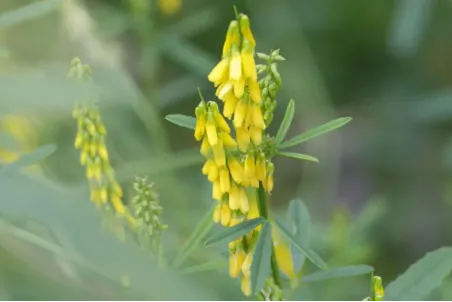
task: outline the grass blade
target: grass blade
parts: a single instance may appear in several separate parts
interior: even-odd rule
[[[60,0],[45,0],[47,1],[42,1],[28,5],[12,11],[6,12],[0,15],[0,30],[3,30],[9,27],[17,25],[24,22],[38,18],[58,8]]]
[[[211,229],[213,225],[212,217],[214,206],[203,216],[203,217],[185,243],[178,253],[173,261],[172,266],[177,267],[181,265],[196,249],[201,243],[205,237]]]
[[[195,128],[196,123],[196,119],[193,117],[185,115],[179,114],[172,114],[170,115],[165,116],[165,117],[166,120],[176,125],[186,128],[194,130]]]
[[[294,100],[292,99],[287,106],[285,114],[279,129],[276,135],[275,140],[275,145],[277,146],[283,141],[292,122],[294,115]]]
[[[181,270],[181,275],[186,275],[215,270],[226,267],[228,265],[228,261],[210,261],[212,262],[208,262],[188,267]]]
[[[302,278],[302,282],[315,282],[332,279],[337,278],[356,276],[366,274],[370,274],[375,269],[371,266],[365,265],[357,265],[353,266],[348,266],[332,268],[327,270],[321,271],[316,272],[308,275]]]
[[[245,221],[232,227],[221,228],[221,230],[208,239],[205,243],[206,246],[226,244],[239,238],[245,235],[252,230],[263,223],[266,219],[259,217],[246,221]]]
[[[300,153],[290,152],[278,152],[277,155],[292,158],[309,161],[319,163],[319,160],[315,157],[313,156]]]
[[[257,294],[264,286],[266,280],[270,273],[271,269],[271,255],[272,251],[271,238],[271,227],[269,222],[267,220],[262,226],[256,246],[254,250],[252,263],[250,268],[251,272],[251,286],[253,294]]]
[[[282,149],[294,146],[331,131],[336,129],[346,124],[353,119],[349,117],[342,117],[344,118],[339,118],[322,125],[309,130],[294,137],[280,144],[279,149]]]

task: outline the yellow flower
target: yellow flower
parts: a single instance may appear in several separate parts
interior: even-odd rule
[[[248,197],[246,191],[242,186],[240,189],[240,211],[244,214],[248,213],[249,211],[249,206]]]
[[[266,177],[266,164],[265,155],[261,152],[260,152],[257,158],[256,163],[256,176],[260,181],[264,181]]]
[[[237,184],[241,184],[245,176],[245,174],[243,166],[239,163],[237,159],[233,158],[232,157],[229,161],[228,159],[228,167],[230,172],[233,179]]]
[[[276,225],[272,225],[272,236],[274,249],[277,262],[279,268],[286,276],[290,278],[294,284],[297,280],[297,276],[294,270],[294,267],[290,244],[283,236],[279,230]]]
[[[247,296],[251,296],[251,281],[249,277],[242,277],[241,284],[241,289],[244,295]]]
[[[216,87],[222,83],[226,82],[228,80],[229,70],[229,59],[227,58],[223,58],[213,69],[209,74],[208,76],[208,80],[213,83],[214,83],[215,87]]]
[[[220,141],[216,145],[212,147],[213,152],[215,161],[218,167],[222,167],[226,165],[226,158],[225,151],[223,147],[223,143],[224,142]]]
[[[219,203],[215,206],[213,214],[213,220],[215,223],[219,223],[221,218],[221,204]]]
[[[240,14],[239,19],[240,24],[240,28],[241,32],[246,39],[247,40],[250,42],[253,47],[255,47],[256,44],[250,28],[250,22],[248,16],[247,16],[244,14]]]
[[[223,114],[226,118],[231,119],[233,114],[234,114],[238,100],[232,92],[225,94],[223,101],[224,99],[224,103]]]
[[[223,144],[225,148],[230,148],[235,149],[237,147],[237,143],[232,137],[230,134],[225,132],[221,134]]]
[[[218,178],[217,180],[213,182],[212,187],[212,198],[216,200],[221,201],[222,197],[222,194],[220,185],[220,181]]]
[[[242,100],[239,100],[236,107],[234,115],[234,126],[237,128],[241,128],[243,124],[244,123],[248,108],[246,101]]]
[[[259,86],[260,85],[256,82],[258,81],[249,81],[249,91],[251,100],[255,103],[258,104],[261,102],[261,94]]]
[[[197,117],[196,122],[195,131],[194,135],[196,140],[199,141],[203,138],[206,128],[206,119],[204,115],[200,115],[202,116]]]
[[[215,122],[218,127],[218,129],[227,133],[230,133],[230,128],[229,126],[223,117],[219,112],[214,112],[214,114],[213,114]]]
[[[224,167],[219,169],[220,188],[222,193],[226,193],[229,192],[230,188],[230,180],[229,171]]]
[[[246,256],[244,261],[241,267],[241,269],[243,276],[249,278],[250,276],[250,270],[252,262],[253,255],[251,254],[253,253],[248,253]]]
[[[210,166],[209,164],[208,179],[209,181],[213,182],[218,179],[219,175],[219,170],[217,166],[214,162],[211,162]]]
[[[259,146],[262,142],[262,129],[259,128],[255,126],[251,126],[249,130],[249,134],[252,142],[255,146]]]
[[[239,81],[242,76],[242,63],[241,56],[240,52],[236,49],[235,50],[233,45],[233,47],[231,59],[229,73],[229,77],[230,79],[235,81]]]
[[[226,204],[222,204],[221,209],[221,224],[224,226],[229,226],[231,220],[231,216],[232,214],[230,209],[228,205]]]
[[[233,184],[230,189],[228,203],[231,210],[235,210],[239,209],[241,201],[241,193],[240,188]]]
[[[237,128],[236,131],[237,143],[240,151],[245,152],[247,151],[250,141],[250,135],[248,131],[244,128]]]
[[[206,130],[208,141],[211,147],[217,145],[218,141],[217,131],[215,123],[213,119],[213,117],[209,117],[206,124]]]
[[[230,265],[229,270],[231,278],[237,278],[241,271],[241,267],[245,259],[246,254],[240,247],[237,251],[233,252],[233,253],[230,257]]]
[[[224,45],[223,46],[223,51],[222,53],[223,57],[227,55],[232,45],[240,43],[239,25],[238,21],[235,20],[230,22],[227,33]]]
[[[245,78],[242,77],[234,83],[234,94],[237,98],[241,98],[243,96],[245,89]]]
[[[245,39],[243,42],[241,53],[243,68],[243,72],[245,77],[250,79],[254,81],[257,81],[257,71],[254,58],[254,52],[253,47],[248,40]]]
[[[252,153],[248,153],[246,156],[245,163],[245,169],[244,167],[246,177],[248,178],[252,178],[255,177],[255,158],[253,154]]]

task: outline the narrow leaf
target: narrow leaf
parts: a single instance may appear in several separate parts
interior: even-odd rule
[[[182,275],[194,274],[197,273],[215,270],[226,267],[229,263],[226,261],[211,261],[213,262],[208,262],[197,265],[182,269],[181,272]]]
[[[177,267],[181,265],[196,249],[199,246],[213,226],[212,216],[214,208],[212,205],[212,208],[205,214],[196,227],[176,256],[172,264],[173,267]]]
[[[319,161],[316,157],[304,154],[292,152],[279,152],[276,154],[282,156],[286,157],[295,158],[297,159],[310,161],[314,162],[319,163]]]
[[[40,147],[35,150],[34,151],[24,155],[12,163],[6,165],[0,170],[5,171],[10,171],[15,168],[17,169],[18,168],[31,165],[36,163],[46,158],[51,155],[55,151],[57,147],[56,146],[52,144],[48,144]]]
[[[309,242],[310,236],[311,222],[309,212],[305,204],[299,199],[295,199],[290,202],[287,214],[289,219],[293,224],[294,234],[295,238],[296,238],[302,242],[307,245]]]
[[[332,268],[327,270],[315,272],[315,273],[307,275],[303,278],[302,277],[302,282],[315,282],[320,281],[337,278],[356,276],[360,275],[369,274],[373,272],[374,268],[370,266],[366,265],[357,265],[353,266],[348,266]]]
[[[408,270],[387,286],[385,291],[386,293],[385,300],[396,301],[405,301],[424,300],[432,290],[439,286],[446,277],[450,274],[452,267],[452,247],[444,247],[435,251],[428,253],[414,264],[410,266]]]
[[[275,139],[275,145],[278,146],[283,140],[284,139],[291,124],[294,116],[294,100],[290,100],[290,101],[286,109],[286,111],[283,120],[277,133]]]
[[[23,22],[35,19],[40,17],[58,8],[61,0],[46,0],[44,1],[36,2],[18,9],[6,12],[0,15],[0,29],[3,30],[9,27],[17,25]]]
[[[289,221],[290,229],[295,238],[307,246],[308,246],[310,238],[311,222],[309,212],[305,204],[299,199],[295,199],[290,202],[287,212],[287,220]],[[291,248],[293,258],[295,272],[296,271],[301,273],[302,268],[305,262],[305,255],[294,248],[292,243]]]
[[[307,257],[311,262],[317,266],[322,269],[327,269],[327,265],[322,258],[318,255],[304,243],[299,240],[286,229],[282,224],[275,220],[275,222],[283,234],[293,243],[295,247]]]
[[[256,246],[254,250],[252,263],[250,268],[251,274],[251,283],[252,293],[257,294],[265,286],[265,282],[269,275],[271,270],[271,255],[272,251],[271,240],[271,228],[269,222],[265,222],[262,226]]]
[[[180,114],[170,114],[172,115],[168,115],[164,118],[168,121],[176,125],[190,129],[195,130],[196,120],[194,117]]]
[[[344,118],[339,118],[322,125],[309,130],[294,137],[280,144],[278,148],[282,149],[294,146],[326,133],[336,129],[346,124],[353,119],[349,117],[342,117]]]
[[[245,221],[232,227],[223,228],[218,232],[211,237],[206,240],[205,244],[206,246],[226,244],[239,238],[245,235],[249,232],[254,229],[265,221],[265,218],[259,217],[246,221]]]

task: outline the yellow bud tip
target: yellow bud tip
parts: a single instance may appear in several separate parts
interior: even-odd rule
[[[236,130],[237,142],[239,149],[242,152],[246,152],[248,148],[250,141],[250,136],[248,132],[245,128],[237,128]]]
[[[220,185],[220,182],[218,178],[214,183],[213,181],[212,190],[212,198],[219,201],[221,200],[222,196]]]
[[[221,209],[221,224],[224,226],[229,226],[231,219],[231,214],[232,214],[230,209],[227,204],[222,204]]]
[[[228,58],[224,58],[217,64],[209,74],[208,76],[208,80],[213,83],[217,86],[222,83],[226,82],[228,78],[228,74],[229,62]]]
[[[229,77],[231,80],[238,81],[241,79],[242,75],[242,62],[240,53],[238,51],[234,51],[230,62]]]
[[[243,181],[245,177],[245,174],[243,166],[235,159],[233,157],[232,159],[228,161],[228,167],[230,171],[231,175],[233,179],[237,184],[241,184]]]
[[[247,112],[248,107],[245,101],[239,100],[239,101],[236,107],[235,112],[234,120],[234,124],[236,128],[241,128],[245,120],[245,119]]]
[[[194,136],[197,141],[200,141],[203,137],[205,133],[206,129],[206,121],[205,116],[200,116],[200,117],[196,119],[196,123]]]
[[[220,185],[221,191],[222,193],[226,193],[229,192],[230,188],[230,179],[229,172],[227,168],[224,167],[219,170]]]
[[[241,284],[241,289],[244,295],[248,297],[251,296],[251,282],[249,277],[242,277]]]
[[[230,128],[229,126],[223,117],[219,112],[215,112],[217,113],[214,113],[214,118],[215,122],[219,129],[227,133],[230,133]]]
[[[241,200],[240,190],[236,185],[232,185],[230,190],[229,195],[228,203],[231,210],[235,210],[239,209]]]
[[[249,206],[248,197],[245,189],[243,188],[241,188],[240,191],[240,209],[241,213],[245,214],[249,212]]]

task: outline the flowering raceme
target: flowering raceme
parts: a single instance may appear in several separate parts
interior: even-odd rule
[[[205,102],[201,94],[201,101],[195,111],[196,123],[194,136],[196,140],[201,142],[201,154],[207,159],[201,171],[212,184],[212,196],[217,202],[213,216],[214,221],[228,227],[233,226],[247,220],[260,216],[257,197],[257,190],[261,185],[269,194],[273,188],[273,164],[267,158],[263,145],[266,126],[262,111],[265,107],[262,100],[257,70],[254,59],[255,41],[251,32],[249,18],[241,13],[238,18],[230,23],[223,48],[222,58],[207,77],[217,88],[216,95],[224,104],[222,113],[215,101]],[[229,269],[231,278],[242,277],[242,290],[247,296],[251,295],[250,269],[252,261],[253,249],[259,234],[260,226],[245,236],[229,244]],[[235,135],[231,135],[232,131],[226,119],[232,120]]]

